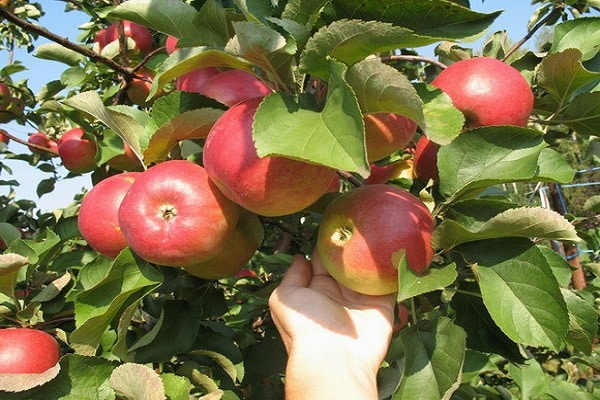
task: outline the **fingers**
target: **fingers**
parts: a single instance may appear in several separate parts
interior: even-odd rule
[[[312,272],[313,276],[328,276],[330,275],[325,269],[322,262],[320,257],[317,251],[315,250],[312,254],[311,258],[312,266]]]
[[[293,259],[292,263],[286,272],[284,277],[280,285],[283,287],[288,286],[307,287],[313,275],[312,271],[311,262],[307,260],[301,255],[295,255]]]

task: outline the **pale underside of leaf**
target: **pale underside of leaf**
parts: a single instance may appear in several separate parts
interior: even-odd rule
[[[163,383],[158,374],[151,369],[144,365],[133,363],[125,363],[115,369],[110,376],[109,383],[116,392],[124,396],[129,400],[162,400],[166,399]]]

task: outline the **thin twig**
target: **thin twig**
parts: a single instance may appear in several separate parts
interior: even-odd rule
[[[444,70],[447,66],[439,61],[431,58],[427,57],[412,55],[391,55],[389,56],[380,57],[381,62],[396,61],[422,62],[428,63],[437,67]]]
[[[558,15],[562,13],[564,6],[557,6],[545,17],[541,20],[529,30],[523,38],[517,42],[508,50],[503,59],[504,62],[528,40],[540,29],[549,21],[554,18]]]

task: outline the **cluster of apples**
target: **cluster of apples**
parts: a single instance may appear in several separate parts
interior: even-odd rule
[[[6,123],[14,120],[19,118],[23,116],[25,108],[25,103],[20,97],[14,96],[10,87],[10,86],[3,82],[0,82],[0,123]]]

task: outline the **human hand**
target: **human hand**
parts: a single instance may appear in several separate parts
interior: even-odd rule
[[[311,262],[300,256],[295,256],[292,263],[280,285],[272,294],[269,300],[272,315],[290,357],[286,377],[286,390],[296,382],[309,379],[306,375],[314,373],[318,376],[335,372],[354,382],[365,382],[359,389],[367,387],[372,390],[375,383],[376,374],[386,353],[391,339],[395,301],[394,295],[374,296],[360,294],[345,287],[330,276],[323,267],[316,251]],[[311,398],[305,393],[306,387],[290,389],[290,398]],[[336,385],[349,390],[353,383],[343,382],[338,379]],[[325,390],[330,387],[324,382],[320,389]],[[320,398],[333,398],[324,396],[323,392],[319,392]],[[310,370],[321,370],[322,374]]]

